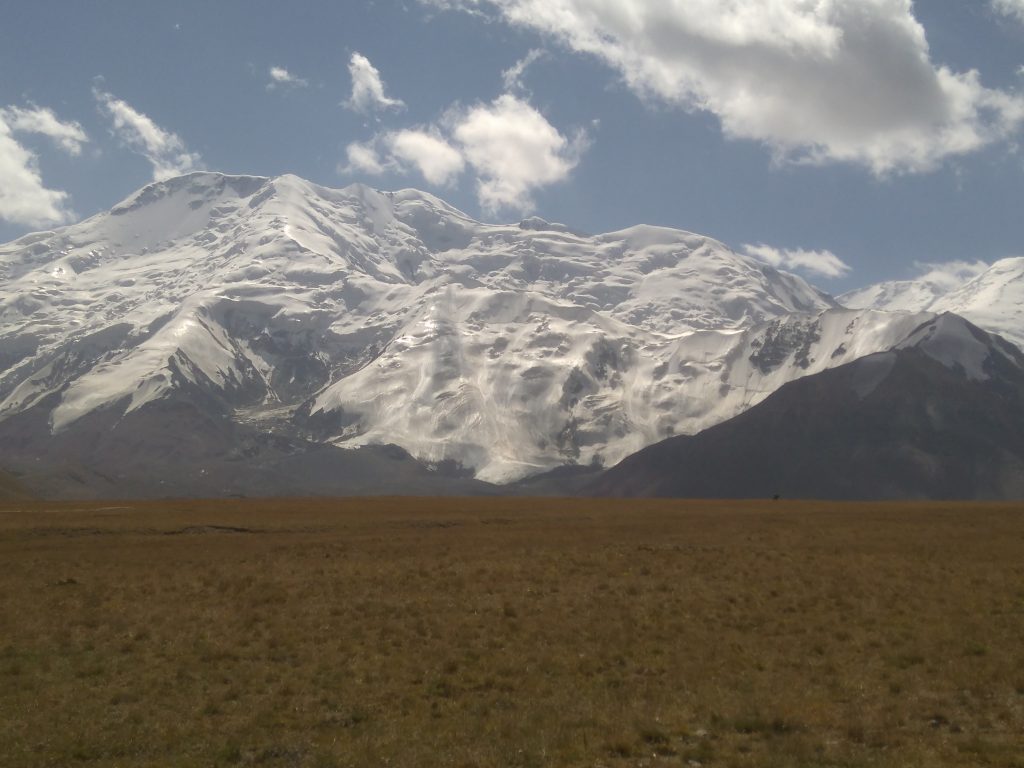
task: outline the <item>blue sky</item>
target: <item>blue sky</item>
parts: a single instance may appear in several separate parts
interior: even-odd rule
[[[289,172],[334,188],[359,180],[387,190],[411,186],[429,190],[483,220],[514,221],[531,213],[594,233],[646,222],[698,231],[800,272],[833,293],[883,279],[911,277],[926,264],[986,261],[1024,253],[1024,151],[1024,0],[730,0],[407,0],[403,2],[183,2],[5,0],[0,62],[0,241],[73,221],[108,208],[152,179],[197,168],[268,176]]]

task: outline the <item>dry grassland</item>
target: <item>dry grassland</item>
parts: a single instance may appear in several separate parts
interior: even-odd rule
[[[478,499],[448,500],[374,499],[23,505],[0,511],[0,766],[410,766],[755,766],[759,768],[829,766],[1024,766],[1024,511],[1013,506]]]

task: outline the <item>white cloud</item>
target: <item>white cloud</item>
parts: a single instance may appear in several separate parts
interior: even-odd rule
[[[464,170],[465,160],[459,150],[455,148],[436,131],[410,130],[402,130],[388,135],[385,140],[391,156],[403,166],[413,165],[429,183],[437,185],[448,185]]]
[[[0,111],[0,115],[11,131],[43,135],[55,141],[60,148],[72,156],[78,156],[84,143],[88,142],[88,138],[80,124],[76,122],[62,122],[50,109],[35,107],[28,109],[16,107],[8,107]]]
[[[366,57],[357,52],[352,54],[350,61],[349,70],[352,80],[352,93],[350,99],[345,103],[347,107],[358,113],[365,114],[390,109],[400,109],[404,107],[404,103],[400,100],[386,96],[384,85],[379,72]]]
[[[339,166],[338,171],[342,173],[366,173],[372,175],[381,175],[387,170],[376,149],[373,142],[365,143],[353,142],[348,145],[346,149],[348,164],[344,166]]]
[[[992,6],[996,11],[1005,15],[1014,17],[1018,20],[1024,23],[1024,0],[992,0]]]
[[[495,12],[512,24],[545,32],[577,52],[593,55],[619,72],[627,86],[644,97],[715,114],[728,138],[756,140],[770,146],[777,160],[813,163],[848,162],[866,166],[877,175],[931,170],[949,157],[965,154],[1010,137],[1024,125],[1024,96],[984,87],[976,70],[959,73],[932,63],[925,32],[914,16],[911,0],[548,0],[420,0],[436,7]],[[1016,10],[1022,0],[996,0]]]
[[[523,76],[528,68],[539,60],[544,57],[545,53],[542,49],[532,49],[523,58],[518,61],[511,67],[502,73],[504,86],[507,93],[522,92],[526,90],[523,80]]]
[[[960,287],[967,282],[981,274],[990,268],[990,264],[979,260],[971,262],[959,260],[942,263],[915,262],[914,266],[917,271],[915,280],[927,283],[939,289],[944,293]]]
[[[388,172],[403,174],[413,169],[419,172],[428,183],[443,186],[452,183],[464,170],[465,160],[459,150],[451,145],[435,127],[426,129],[404,130],[382,133],[367,143],[353,142],[346,149],[348,163],[339,167],[339,172],[378,175]]]
[[[493,213],[505,208],[526,212],[533,208],[532,193],[535,189],[566,180],[576,165],[587,144],[586,136],[581,132],[572,138],[565,137],[538,111],[525,101],[506,93],[489,104],[481,104],[449,118],[452,122],[452,135],[461,148],[466,159],[478,175],[478,197],[482,208]]]
[[[523,99],[507,94],[490,103],[450,110],[438,125],[418,129],[384,132],[365,143],[354,142],[346,148],[348,164],[338,168],[343,173],[358,172],[377,175],[387,172],[404,173],[415,168],[429,184],[449,185],[469,166],[476,177],[478,200],[485,211],[496,214],[505,209],[526,213],[533,208],[532,193],[537,189],[566,180],[576,165],[587,144],[587,137],[582,131],[571,137],[564,136],[538,111]]]
[[[39,168],[37,155],[22,145],[15,137],[14,133],[29,133],[43,135],[53,140],[59,148],[73,156],[80,154],[82,144],[89,140],[79,123],[60,121],[50,109],[35,107],[29,108],[9,107],[0,109],[0,219],[14,224],[35,227],[66,223],[74,218],[74,213],[67,208],[69,195],[65,191],[49,189],[44,185]]]
[[[93,88],[93,95],[112,120],[114,133],[125,145],[148,160],[153,168],[153,180],[158,181],[203,168],[199,154],[189,152],[181,138],[177,135],[161,128],[147,116],[139,112],[123,101],[106,92]]]
[[[270,81],[267,85],[267,89],[272,90],[278,87],[294,87],[303,88],[308,86],[308,80],[292,75],[286,68],[275,66],[271,66],[269,70]]]
[[[852,268],[829,250],[814,251],[801,249],[780,249],[762,244],[757,245],[744,245],[743,248],[746,253],[777,268],[800,271],[827,278],[839,278],[848,274]]]

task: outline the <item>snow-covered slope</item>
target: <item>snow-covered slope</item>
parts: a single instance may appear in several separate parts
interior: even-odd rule
[[[986,330],[998,334],[1024,348],[1024,256],[999,260],[983,271],[959,283],[952,283],[947,279],[927,279],[885,282],[847,293],[838,298],[842,306],[920,312],[951,312],[962,316]]]
[[[602,473],[558,473],[531,481],[534,492],[581,491],[598,495],[718,497],[770,497],[776,493],[788,498],[1021,499],[1024,490],[1024,354],[1013,345],[952,314],[943,314],[922,325],[893,350],[863,357],[852,363],[789,383],[743,414],[698,434],[670,439],[632,455],[615,467]]]
[[[569,462],[611,462],[669,435],[695,432],[747,409],[786,382],[897,345],[931,316],[838,309],[832,300],[804,282],[696,234],[646,226],[590,237],[535,218],[514,226],[481,224],[429,194],[412,190],[385,194],[360,185],[332,191],[289,175],[272,179],[200,173],[150,185],[107,213],[58,231],[31,235],[0,247],[0,422],[35,409],[45,410],[54,435],[63,433],[98,413],[129,414],[180,397],[201,404],[208,416],[348,447],[396,442],[424,461],[466,466],[484,480],[507,481]]]
[[[482,479],[501,482],[570,462],[612,464],[644,446],[676,434],[690,434],[727,419],[752,406],[786,382],[900,343],[932,316],[831,310],[818,315],[790,315],[740,331],[697,331],[671,338],[639,330],[582,310],[512,293],[503,295],[453,286],[368,366],[322,390],[312,401],[311,417],[345,414],[324,433],[338,432],[352,445],[396,442],[427,461],[456,460],[477,468]]]

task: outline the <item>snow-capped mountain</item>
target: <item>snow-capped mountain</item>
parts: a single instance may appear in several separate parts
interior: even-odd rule
[[[566,463],[614,463],[646,445],[677,434],[690,434],[737,415],[791,379],[814,373],[900,343],[931,316],[829,310],[819,315],[789,315],[739,331],[697,331],[673,338],[657,335],[536,298],[453,289],[367,366],[320,391],[312,400],[311,417],[326,419],[325,436],[341,434],[353,445],[395,442],[422,459],[434,462],[451,459],[475,468],[480,478],[500,483]]]
[[[945,276],[940,279],[930,279],[927,275],[921,279],[884,282],[844,294],[837,299],[846,307],[919,312],[951,312],[962,316],[984,329],[998,334],[1024,348],[1024,256],[999,260],[978,274],[973,274],[963,281],[953,283]]]
[[[230,422],[248,430],[348,448],[395,443],[429,465],[467,469],[480,479],[503,483],[567,463],[612,463],[668,435],[691,434],[742,413],[787,382],[901,345],[934,316],[843,308],[804,281],[692,233],[645,226],[590,237],[534,218],[515,225],[484,225],[429,194],[412,190],[384,193],[359,185],[333,191],[288,175],[272,179],[197,173],[148,186],[108,212],[55,232],[37,233],[0,247],[0,425],[44,422],[53,441],[69,441],[92,424],[155,424],[146,414],[190,412],[189,428],[224,436],[207,425]]]
[[[843,366],[788,383],[758,405],[735,418],[695,435],[667,440],[636,453],[606,472],[568,478],[579,492],[603,495],[730,497],[898,498],[1019,498],[1024,495],[1024,357],[1014,345],[986,333],[956,315],[944,314],[926,323],[894,349],[861,358]],[[563,489],[551,477],[548,493]]]

